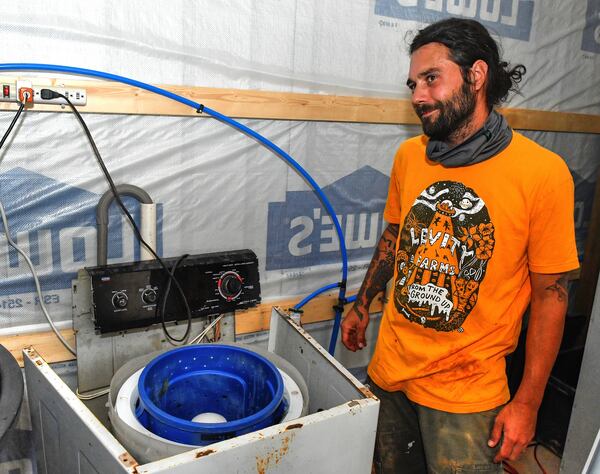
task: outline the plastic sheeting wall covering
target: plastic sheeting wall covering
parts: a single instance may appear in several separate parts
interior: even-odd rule
[[[155,0],[120,3],[113,1],[36,1],[4,5],[1,27],[6,61],[63,63],[121,74],[151,83],[408,98],[405,82],[409,61],[406,51],[411,34],[426,23],[450,15],[480,19],[496,34],[510,61],[526,63],[528,70],[520,94],[509,105],[549,110],[599,113],[598,0],[552,3],[535,0],[463,0],[279,1],[218,2],[174,0],[167,9]],[[159,205],[158,251],[165,256],[251,247],[259,257],[264,300],[305,294],[340,277],[338,244],[331,222],[304,181],[278,159],[246,137],[211,119],[99,115],[85,115],[115,181],[144,187]],[[107,187],[79,125],[71,114],[26,112],[0,156],[0,198],[6,206],[14,237],[30,254],[42,280],[46,300],[56,320],[70,320],[70,281],[78,268],[95,264],[95,228],[93,208]],[[400,142],[421,131],[413,126],[247,120],[243,121],[288,151],[324,188],[341,219],[350,256],[350,288],[358,286],[384,224],[381,217],[393,155]],[[43,322],[27,266],[0,235],[0,331],[20,332],[25,326]],[[576,134],[534,133],[535,139],[562,154],[573,172],[577,185],[578,242],[582,251],[597,168],[598,136]],[[131,232],[115,207],[111,212],[109,263],[133,260],[140,254]],[[8,126],[12,113],[0,113],[0,130]]]
[[[306,183],[280,160],[244,136],[211,119],[85,115],[115,182],[135,184],[146,190],[159,205],[158,249],[166,256],[251,247],[259,257],[263,298],[268,300],[304,294],[340,278],[339,247],[330,221]],[[30,253],[41,278],[47,304],[57,321],[71,319],[70,281],[80,267],[96,265],[95,204],[108,187],[73,115],[27,113],[0,163],[0,198],[6,207],[13,236]],[[324,187],[342,221],[350,256],[350,288],[358,286],[384,224],[382,217],[393,153],[402,140],[418,133],[418,127],[382,125],[273,121],[244,121],[288,150]],[[561,153],[571,168],[577,187],[576,223],[579,248],[583,251],[598,166],[594,153],[599,147],[600,137],[590,134],[526,133],[539,142]],[[22,326],[43,322],[29,270],[20,256],[0,237],[0,327],[18,329]],[[139,259],[139,245],[117,208],[113,204],[109,229],[109,264]],[[135,210],[138,205],[129,198],[126,202]],[[5,123],[11,118],[8,114],[1,114]]]
[[[33,62],[63,64],[111,72],[151,83],[277,91],[408,98],[405,82],[409,63],[406,45],[416,30],[429,22],[451,15],[479,19],[496,33],[509,61],[528,66],[521,93],[510,100],[508,106],[600,115],[600,0],[549,1],[535,0],[253,0],[241,1],[174,0],[167,3],[156,0],[89,0],[4,2],[0,27],[5,62]],[[146,189],[158,204],[159,228],[158,251],[165,256],[251,247],[259,257],[264,300],[301,295],[339,279],[340,265],[334,228],[303,180],[267,151],[226,126],[210,119],[100,115],[84,116],[117,183],[131,183]],[[68,322],[71,316],[70,280],[78,268],[96,263],[94,205],[108,187],[73,115],[27,112],[0,154],[0,199],[6,206],[15,239],[30,253],[42,280],[46,300],[55,319]],[[323,187],[343,221],[350,257],[350,289],[359,285],[383,225],[382,212],[393,155],[401,141],[420,132],[419,127],[363,124],[243,120],[295,157]],[[600,136],[528,131],[530,137],[565,157],[576,183],[576,226],[581,259],[589,222],[600,151]],[[26,265],[0,235],[0,332],[19,332],[29,325],[43,322]],[[28,442],[30,426],[25,408],[9,455],[0,456],[0,471],[29,473],[35,470]],[[111,209],[109,263],[136,259],[140,249],[116,208]],[[8,126],[13,114],[1,112],[0,131]]]
[[[510,62],[526,64],[528,71],[523,83],[523,95],[514,97],[510,106],[535,109],[569,111],[595,114],[600,113],[598,76],[600,71],[600,0],[576,0],[567,2],[532,0],[341,0],[282,0],[212,1],[172,0],[168,6],[157,0],[134,0],[127,2],[112,0],[91,0],[83,4],[76,0],[32,0],[26,3],[10,2],[3,6],[1,29],[6,60],[62,64],[66,61],[75,66],[108,71],[154,83],[337,94],[409,97],[405,84],[409,61],[406,51],[411,35],[426,23],[449,16],[479,19],[497,36]]]

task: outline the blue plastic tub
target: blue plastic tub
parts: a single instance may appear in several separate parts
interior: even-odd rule
[[[204,344],[174,349],[158,356],[145,367],[138,382],[139,404],[136,415],[142,425],[158,436],[181,443],[201,446],[260,429],[279,422],[285,409],[283,398],[284,386],[282,376],[274,365],[262,356],[243,348],[224,345]],[[218,413],[228,421],[219,423],[200,423],[191,421],[196,415],[207,412]]]

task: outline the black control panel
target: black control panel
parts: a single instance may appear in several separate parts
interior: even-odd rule
[[[85,268],[91,278],[92,294],[92,308],[95,326],[100,333],[120,331],[132,328],[144,327],[160,322],[157,306],[162,304],[169,277],[157,260]],[[188,256],[179,263],[174,274],[186,296],[193,318],[211,316],[251,307],[260,303],[260,288],[257,257],[250,249]],[[171,282],[164,317],[165,321],[186,320],[187,315],[183,301],[175,285]],[[170,271],[177,262],[178,258],[162,259]]]

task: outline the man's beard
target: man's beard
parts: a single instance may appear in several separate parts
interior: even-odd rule
[[[424,104],[414,106],[415,111],[421,120],[424,134],[434,140],[447,141],[449,137],[464,128],[474,112],[476,104],[476,97],[469,83],[464,80],[461,88],[449,99],[445,101],[437,101],[433,104]],[[423,114],[434,110],[438,110],[437,119],[430,117],[423,117]]]

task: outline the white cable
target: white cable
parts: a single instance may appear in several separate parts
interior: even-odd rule
[[[188,342],[189,345],[199,343],[208,333],[224,316],[224,315],[225,314],[221,315],[213,321],[197,336]]]
[[[87,392],[83,394],[80,393],[78,389],[76,389],[76,396],[81,400],[90,400],[98,398],[109,393],[110,393],[110,387],[105,387],[107,388],[100,389],[94,392]]]
[[[54,324],[46,308],[41,290],[41,288],[37,274],[31,261],[25,253],[11,238],[5,211],[1,201],[0,202],[0,212],[2,219],[4,230],[8,243],[24,258],[30,269],[33,276],[41,308],[49,324],[56,335],[69,352],[76,356],[76,352],[69,344],[60,333]]]

